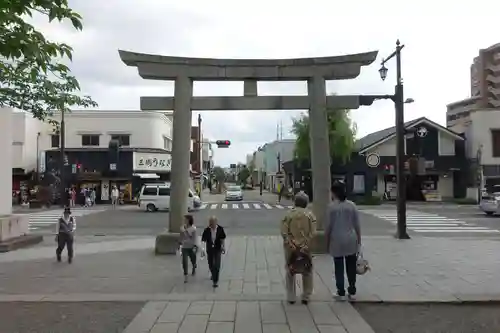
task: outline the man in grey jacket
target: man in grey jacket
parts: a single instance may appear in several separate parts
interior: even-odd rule
[[[61,254],[65,247],[67,248],[68,258],[68,263],[72,263],[73,256],[74,254],[73,250],[74,238],[74,233],[76,230],[76,223],[75,219],[72,215],[69,206],[64,209],[63,215],[58,219],[58,223],[56,225],[56,241],[58,245],[56,251],[57,262],[61,262]]]

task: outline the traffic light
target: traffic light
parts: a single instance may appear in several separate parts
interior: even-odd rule
[[[219,148],[228,148],[230,146],[231,142],[228,140],[218,140],[217,139],[216,144],[218,147]]]

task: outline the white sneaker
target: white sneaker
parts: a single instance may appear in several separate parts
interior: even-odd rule
[[[346,296],[336,295],[335,294],[334,299],[337,301],[346,301]]]

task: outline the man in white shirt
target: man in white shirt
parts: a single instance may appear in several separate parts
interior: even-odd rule
[[[112,208],[115,209],[118,201],[119,193],[119,192],[116,186],[113,186],[112,191],[111,189],[111,194]]]

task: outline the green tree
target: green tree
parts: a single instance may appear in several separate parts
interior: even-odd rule
[[[220,183],[224,182],[226,178],[226,176],[225,172],[221,167],[217,166],[215,166],[212,170],[214,176],[216,181]]]
[[[241,184],[245,185],[247,181],[250,176],[250,171],[247,167],[243,167],[238,174],[238,180]]]
[[[66,60],[72,61],[72,48],[64,43],[57,43],[46,39],[43,34],[25,20],[35,13],[45,16],[50,23],[54,20],[60,21],[70,21],[75,30],[82,30],[82,17],[68,6],[67,0],[3,0],[0,5],[0,107],[12,107],[31,112],[36,119],[44,120],[53,110],[64,111],[69,111],[72,106],[94,107],[98,105],[90,97],[78,94],[80,87],[76,78],[72,76],[69,67],[63,63]]]
[[[336,110],[328,112],[327,116],[328,120],[330,149],[330,156],[333,158],[338,159],[344,162],[348,161],[354,148],[356,131],[356,127],[350,117],[349,110]],[[305,113],[294,119],[291,132],[296,136],[295,151],[295,157],[299,160],[306,160],[310,159],[310,147],[309,124],[309,117],[307,113]]]

